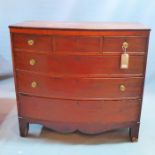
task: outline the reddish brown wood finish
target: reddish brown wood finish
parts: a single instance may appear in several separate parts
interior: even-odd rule
[[[30,72],[21,71],[17,71],[17,82],[18,90],[20,93],[24,93],[34,95],[49,97],[53,98],[57,98],[81,100],[92,100],[90,99],[97,100],[112,99],[131,98],[141,98],[141,91],[143,82],[143,78],[77,78],[73,78],[63,77],[65,78],[57,77],[52,77],[34,73]],[[38,82],[37,83],[37,87],[32,89],[31,84],[34,81]],[[120,92],[120,85],[123,85],[122,84],[126,87],[126,91],[122,92],[121,90]]]
[[[50,51],[52,50],[51,37],[47,36],[43,36],[27,35],[19,34],[15,34],[14,36],[13,34],[14,45],[13,45],[15,49],[33,50],[38,51],[38,52],[41,51],[45,52]],[[28,46],[28,40],[34,40],[34,44],[30,46]]]
[[[125,70],[120,69],[120,54],[118,55],[99,55],[95,56],[89,55],[68,55],[42,54],[37,54],[29,52],[21,52],[17,51],[19,52],[15,52],[15,63],[16,69],[20,70],[24,70],[43,73],[58,77],[64,76],[95,77],[119,77],[140,76],[144,76],[144,72],[145,64],[144,66],[145,59],[145,55],[130,55],[130,60],[129,69]],[[34,66],[31,66],[29,62],[30,62],[31,59],[35,59],[36,63]]]
[[[84,36],[80,37],[74,36],[54,36],[53,39],[53,47],[54,52],[77,52],[75,51],[84,52],[102,52],[102,37],[98,36]]]
[[[21,103],[20,104],[20,113],[23,117],[35,119],[55,122],[82,123],[94,123],[109,124],[113,124],[125,122],[129,122],[138,121],[139,119],[138,115],[136,114],[138,113],[141,102],[140,100],[124,100],[110,101],[112,100],[104,101],[82,101],[54,99],[48,98],[44,98],[29,96],[20,95],[19,98]],[[49,107],[45,109],[44,107]]]
[[[83,36],[72,36],[66,35],[60,36],[62,35],[56,35],[50,36],[46,35],[42,36],[38,35],[32,35],[16,34],[13,36],[14,42],[14,48],[17,50],[23,50],[39,52],[48,53],[54,52],[59,53],[68,53],[70,52],[74,54],[76,52],[81,52],[81,54],[87,54],[85,53],[86,51],[89,55],[91,53],[102,54],[102,52],[108,53],[111,52],[122,52],[122,43],[126,41],[130,44],[129,45],[128,52],[134,53],[135,52],[140,52],[144,53],[146,48],[146,46],[147,38],[142,36],[95,36],[91,35]],[[33,39],[34,40],[34,44],[32,46],[28,46],[28,40],[32,40]]]
[[[126,43],[127,41],[129,45],[128,49],[128,52],[146,52],[145,48],[146,49],[147,38],[146,37],[136,36],[111,36],[109,37],[104,37],[103,46],[103,51],[117,52],[121,50],[122,42],[126,41]]]
[[[12,46],[12,52],[14,68],[14,76],[15,78],[20,129],[21,136],[27,136],[29,123],[39,123],[60,132],[73,132],[77,130],[86,133],[92,134],[118,128],[130,128],[130,137],[133,142],[138,138],[139,126],[143,93],[147,53],[149,34],[149,29],[139,24],[123,24],[117,23],[113,24],[105,23],[85,23],[63,23],[59,26],[60,23],[28,22],[10,26]],[[120,69],[120,59],[122,51],[122,43],[125,41],[129,43],[128,53],[130,54],[129,68],[125,70]],[[30,87],[33,81],[37,82],[37,88]],[[125,91],[120,91],[120,84],[126,87]],[[28,45],[28,40],[34,40],[33,46]],[[35,65],[30,65],[31,58],[36,61]]]

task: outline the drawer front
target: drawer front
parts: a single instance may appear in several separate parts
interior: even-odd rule
[[[52,48],[52,40],[50,36],[39,35],[35,35],[19,34],[14,34],[13,37],[13,46],[15,50],[24,50],[22,51],[26,50],[36,52],[51,52]]]
[[[120,67],[121,55],[113,55],[93,56],[75,56],[67,55],[69,56],[63,55],[55,55],[37,54],[33,53],[15,52],[14,59],[15,57],[15,65],[17,69],[46,73],[49,74],[64,75],[89,76],[93,76],[97,77],[106,76],[127,76],[129,75],[140,76],[144,75],[144,69],[145,55],[138,55],[140,56],[134,55],[130,55],[129,65],[129,69],[121,69]]]
[[[103,52],[121,52],[122,50],[122,46],[123,42],[127,42],[128,43],[128,47],[127,51],[130,52],[146,52],[147,38],[143,37],[134,36],[132,37],[127,36],[129,37],[121,36],[117,37],[113,36],[113,37],[111,36],[109,37],[104,37],[103,46]]]
[[[31,72],[19,71],[17,71],[17,82],[18,92],[30,94],[40,96],[45,96],[54,98],[75,99],[95,99],[93,100],[100,99],[108,99],[131,98],[129,97],[136,98],[140,98],[141,96],[142,89],[143,83],[143,78],[73,78],[51,77]]]
[[[129,100],[107,101],[82,101],[66,100],[52,99],[36,97],[19,95],[19,112],[20,116],[30,118],[41,120],[51,121],[58,122],[79,123],[96,123],[105,124],[107,125],[113,123],[120,123],[127,122],[138,121],[139,117],[140,108],[141,102],[140,100]]]
[[[95,36],[55,36],[53,37],[54,45],[54,52],[102,52],[102,37],[98,36],[97,37]]]

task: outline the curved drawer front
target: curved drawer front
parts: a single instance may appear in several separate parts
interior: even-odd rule
[[[13,37],[13,46],[15,50],[24,50],[36,52],[43,52],[45,53],[50,52],[51,54],[52,46],[52,41],[50,36],[38,35],[21,34],[14,34]]]
[[[107,101],[79,101],[67,100],[51,99],[36,97],[19,95],[19,100],[20,104],[19,107],[19,112],[20,116],[24,117],[37,119],[40,120],[52,121],[56,122],[81,123],[98,123],[107,125],[113,123],[134,122],[138,121],[139,117],[137,114],[139,113],[141,102],[140,100],[129,100]]]
[[[61,78],[51,77],[39,74],[33,73],[34,72],[17,71],[17,82],[18,92],[35,95],[40,96],[45,96],[54,98],[75,99],[107,99],[132,98],[141,98],[142,87],[143,83],[143,78]]]
[[[138,56],[134,55],[130,55],[129,65],[129,69],[121,69],[120,66],[120,62],[121,56],[119,55],[113,55],[93,56],[79,56],[53,55],[39,54],[19,52],[16,52],[14,58],[15,56],[15,64],[17,69],[26,70],[30,71],[41,72],[49,74],[70,75],[70,76],[74,75],[81,76],[94,76],[98,77],[103,76],[126,76],[130,75],[135,76],[143,76],[144,74],[144,68],[145,56],[143,55]],[[34,64],[31,64],[31,61],[34,61]]]

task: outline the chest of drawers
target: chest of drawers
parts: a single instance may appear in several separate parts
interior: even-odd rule
[[[43,22],[36,21],[34,22],[25,22],[10,26],[14,72],[15,85],[17,98],[18,113],[20,132],[20,136],[27,136],[30,123],[38,123],[57,131],[67,133],[77,131],[89,134],[94,134],[109,130],[120,128],[129,128],[131,141],[135,141],[138,139],[144,84],[147,55],[149,35],[150,30],[141,24],[127,23],[65,23]]]

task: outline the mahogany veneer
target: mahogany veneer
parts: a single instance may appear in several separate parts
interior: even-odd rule
[[[27,136],[28,132],[29,123],[38,123],[60,132],[73,132],[77,130],[84,133],[93,134],[118,128],[130,128],[130,137],[132,142],[138,139],[144,84],[148,45],[149,35],[150,30],[141,24],[131,23],[66,23],[46,22],[36,21],[34,22],[25,22],[10,26],[12,49],[12,54],[14,70],[14,75],[17,98],[19,124],[21,136]],[[125,53],[129,54],[129,63],[126,69],[120,68],[121,55]],[[124,46],[125,42],[128,46]]]

